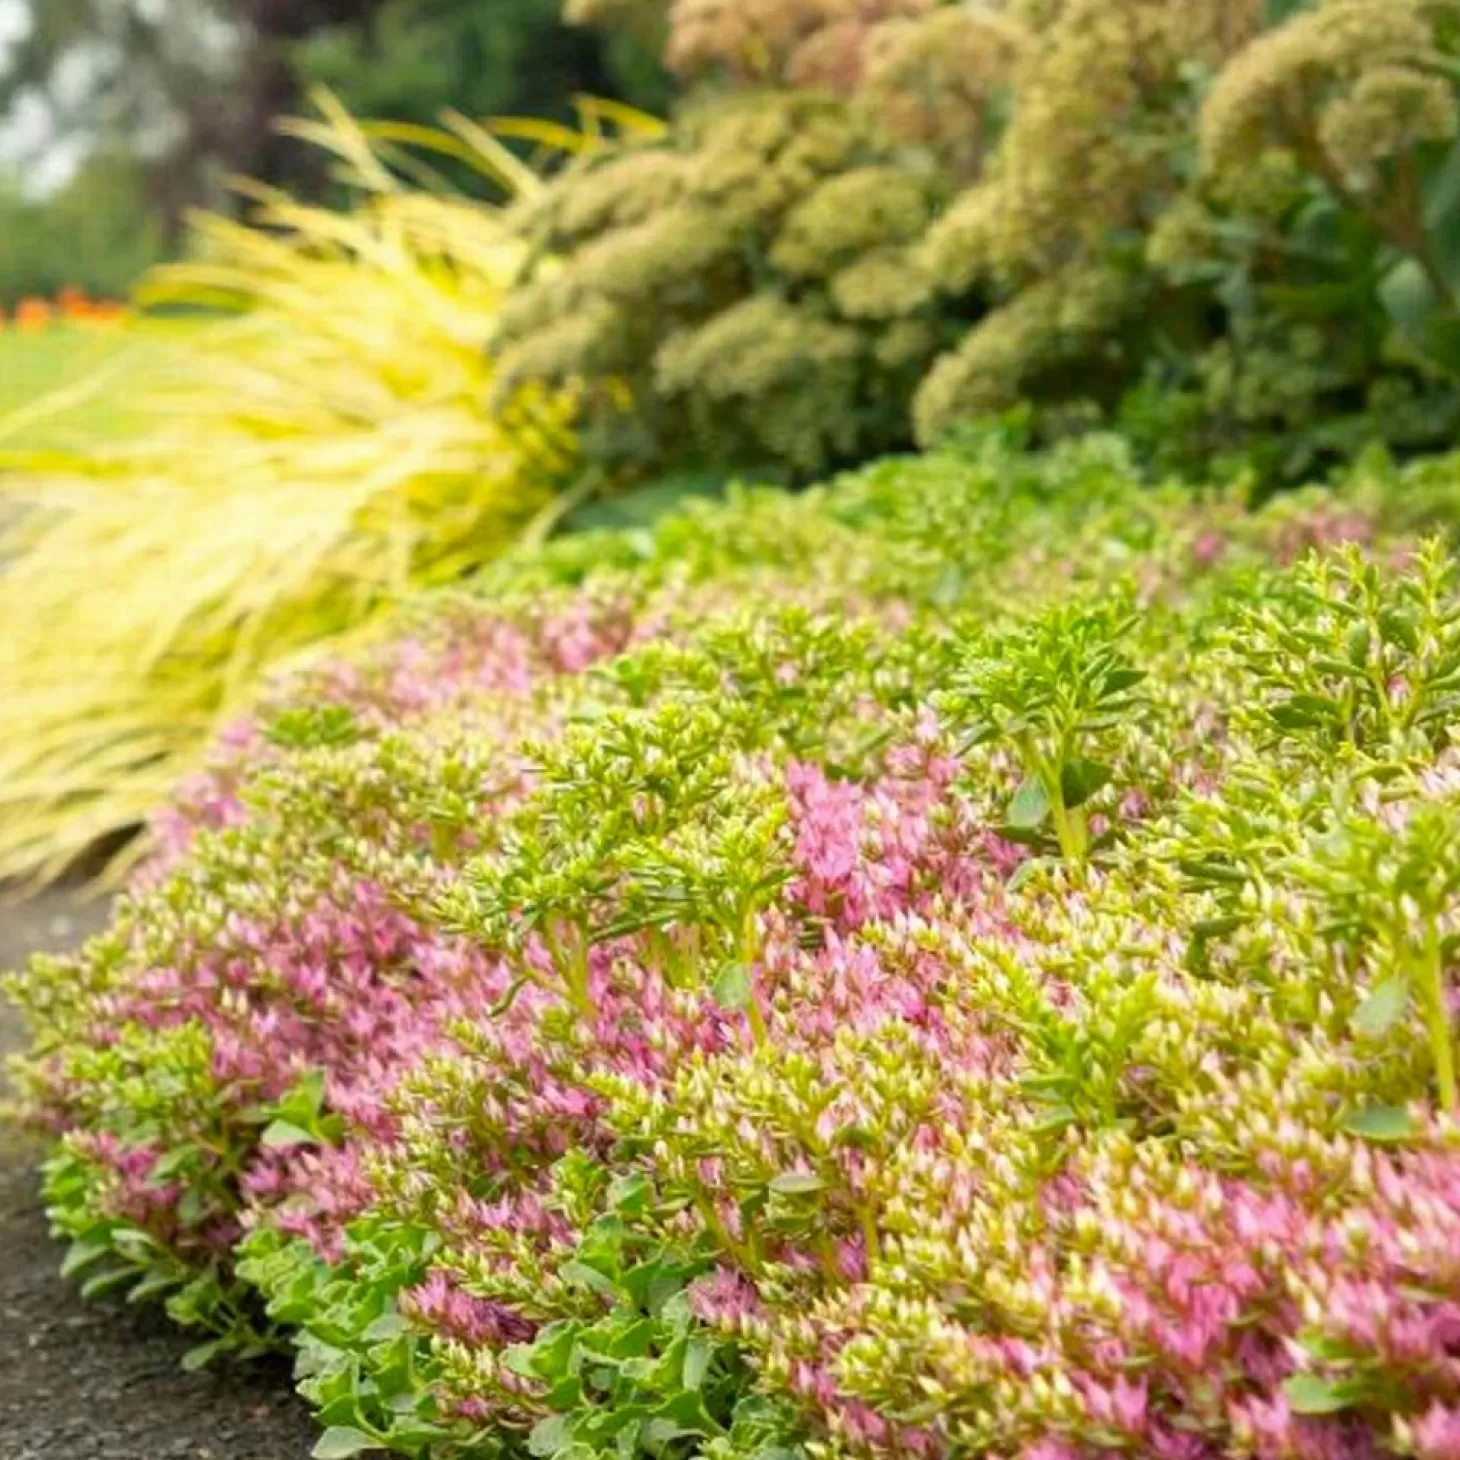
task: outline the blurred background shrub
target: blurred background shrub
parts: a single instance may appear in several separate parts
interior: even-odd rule
[[[555,185],[548,210],[525,211],[519,226],[547,262],[508,316],[510,374],[595,381],[584,405],[612,466],[710,455],[797,475],[913,440],[929,445],[966,420],[1031,403],[1050,436],[1092,416],[1120,420],[1157,468],[1239,461],[1270,484],[1298,480],[1351,455],[1373,436],[1407,452],[1450,440],[1459,416],[1455,239],[1460,231],[1460,150],[1456,146],[1457,7],[1452,0],[1191,0],[983,0],[779,0],[775,2],[574,0],[570,15],[662,41],[665,63],[690,90],[671,137],[650,156],[603,160]],[[623,431],[603,430],[604,403],[618,399]]]
[[[1376,437],[1405,453],[1446,443],[1460,421],[1460,150],[1456,150],[1457,0],[753,0],[192,0],[11,2],[29,23],[0,57],[0,103],[14,125],[44,111],[51,158],[70,162],[69,183],[0,192],[0,299],[68,285],[116,294],[162,252],[178,250],[188,205],[224,206],[226,176],[241,172],[313,201],[342,201],[326,166],[271,120],[317,82],[328,85],[355,114],[429,125],[448,107],[479,121],[507,114],[567,120],[574,94],[591,93],[673,117],[667,138],[572,168],[512,223],[529,248],[527,287],[508,311],[509,377],[579,387],[587,452],[607,480],[705,469],[799,479],[882,450],[935,442],[967,420],[1030,404],[1048,438],[1095,418],[1120,423],[1157,471],[1217,463],[1276,486],[1328,470]],[[437,159],[454,188],[492,198],[471,169]]]

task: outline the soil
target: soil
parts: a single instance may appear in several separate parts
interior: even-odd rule
[[[293,1392],[286,1363],[279,1361],[186,1374],[179,1363],[191,1340],[172,1329],[161,1312],[133,1309],[120,1302],[86,1302],[57,1274],[61,1251],[50,1238],[36,1188],[36,1143],[0,1122],[0,1460],[305,1460],[317,1435],[305,1408]],[[33,951],[72,947],[105,920],[100,904],[78,905],[67,893],[56,893],[19,907],[0,907],[0,969],[16,968]],[[25,1036],[16,1012],[0,1000],[0,1054],[19,1048]]]

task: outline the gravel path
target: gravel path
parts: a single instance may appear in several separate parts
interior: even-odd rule
[[[170,1328],[162,1316],[109,1302],[85,1303],[57,1274],[60,1251],[51,1241],[35,1190],[35,1145],[0,1123],[0,1460],[304,1460],[316,1434],[281,1362],[188,1375],[178,1365],[190,1341]],[[62,894],[17,908],[0,908],[0,969],[20,966],[30,951],[70,946],[102,920],[100,908],[78,909]],[[19,1047],[24,1037],[16,1012],[0,1001],[0,1053]]]

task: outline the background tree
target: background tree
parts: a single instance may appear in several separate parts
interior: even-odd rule
[[[559,15],[558,0],[25,0],[29,27],[0,60],[0,125],[21,105],[43,104],[49,119],[47,146],[63,145],[84,155],[99,147],[134,154],[143,164],[149,196],[170,228],[190,203],[215,201],[224,175],[238,173],[309,191],[313,160],[272,125],[314,82],[328,83],[356,112],[430,122],[448,105],[471,115],[561,113],[579,91],[657,105],[666,100],[657,65],[631,35],[610,36],[573,26]]]
[[[564,116],[575,92],[618,98],[658,111],[669,105],[669,84],[651,53],[631,34],[598,32],[564,22],[559,0],[375,0],[364,14],[315,29],[288,48],[292,74],[299,83],[328,85],[355,114],[431,123],[448,106],[475,118],[495,115]]]

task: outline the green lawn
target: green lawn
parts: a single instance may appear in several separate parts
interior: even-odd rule
[[[57,449],[125,434],[144,420],[134,402],[138,380],[164,356],[167,342],[157,335],[130,327],[105,328],[61,325],[34,334],[12,329],[0,330],[0,453]]]

